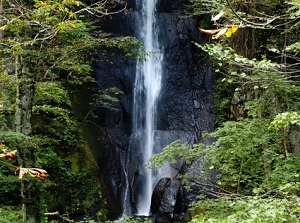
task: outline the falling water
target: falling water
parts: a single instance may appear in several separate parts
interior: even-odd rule
[[[153,155],[154,143],[154,136],[156,125],[156,115],[157,101],[161,87],[161,68],[162,54],[159,47],[155,16],[155,8],[156,0],[143,0],[142,7],[142,18],[139,18],[139,37],[144,44],[146,51],[153,53],[144,61],[138,61],[137,67],[134,95],[133,127],[134,136],[136,140],[139,140],[138,144],[143,155],[143,163]],[[143,170],[144,176],[143,183],[137,203],[137,212],[141,215],[148,215],[150,210],[151,201],[151,197],[154,185],[156,183],[154,173],[150,170]]]

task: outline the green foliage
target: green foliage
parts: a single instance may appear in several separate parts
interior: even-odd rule
[[[3,21],[4,38],[1,38],[0,50],[5,56],[0,62],[4,71],[8,58],[14,58],[20,55],[26,55],[29,59],[30,69],[32,77],[37,80],[52,80],[56,78],[68,79],[69,82],[80,83],[84,81],[92,80],[87,74],[91,73],[92,54],[97,47],[117,47],[123,49],[127,54],[127,56],[137,55],[141,55],[138,50],[141,46],[140,42],[132,37],[111,37],[103,33],[90,22],[90,15],[97,15],[107,10],[109,6],[109,2],[105,1],[100,1],[90,6],[86,5],[83,1],[40,1],[36,0],[34,5],[30,4],[23,4],[19,11],[17,5],[13,4],[9,5],[4,3],[4,8],[15,13],[8,14]]]
[[[250,59],[239,54],[231,47],[220,43],[200,45],[196,43],[194,44],[199,47],[205,51],[210,55],[213,62],[216,68],[220,71],[220,68],[223,69],[223,73],[229,78],[234,78],[238,82],[242,81],[244,82],[249,81],[253,83],[259,81],[263,83],[273,81],[285,81],[284,75],[280,75],[277,69],[281,68],[281,65],[271,60],[267,59],[265,55],[261,56],[261,60],[254,58]]]
[[[283,159],[279,160],[275,163],[274,168],[267,176],[264,180],[262,186],[266,190],[268,190],[273,189],[282,193],[285,195],[295,195],[300,196],[300,167],[299,156],[291,154],[290,156],[285,159]]]
[[[43,194],[48,210],[59,211],[62,213],[72,213],[78,210],[84,211],[88,214],[91,207],[97,205],[106,209],[104,199],[101,194],[101,190],[100,183],[95,180],[92,180],[92,176],[90,172],[91,164],[88,158],[84,159],[75,157],[86,157],[85,148],[87,146],[82,137],[82,133],[78,127],[80,125],[70,110],[70,104],[68,94],[64,87],[58,83],[46,84],[42,83],[35,101],[36,105],[33,106],[33,133],[38,143],[38,146],[35,151],[35,156],[39,159],[35,160],[37,164],[47,170],[49,177],[49,182],[45,185]],[[47,89],[53,87],[54,89]]]
[[[296,56],[298,43],[297,33],[293,34],[289,32],[297,26],[294,19],[299,17],[299,3],[289,3],[281,8],[280,12],[293,11],[289,18],[285,13],[281,16],[294,24],[281,33],[275,31],[269,32],[272,36],[267,39],[262,39],[269,45],[273,45],[273,49],[269,51],[258,49],[252,44],[253,50],[251,58],[247,57],[243,49],[238,47],[234,39],[230,41],[221,40],[217,42],[202,45],[196,44],[209,55],[219,79],[218,84],[215,88],[216,104],[219,128],[208,137],[215,137],[216,141],[211,145],[206,147],[204,154],[208,167],[213,167],[220,171],[218,184],[230,191],[246,194],[252,194],[252,189],[263,185],[272,184],[277,191],[280,186],[292,183],[295,187],[293,180],[278,180],[278,185],[271,183],[270,179],[274,180],[274,168],[283,172],[285,168],[277,169],[280,163],[289,166],[287,158],[291,150],[288,145],[289,134],[287,127],[298,123],[299,97],[299,87],[293,63],[300,59]],[[260,18],[257,12],[264,10],[264,13],[273,13],[276,6],[281,3],[276,1],[269,4],[256,1],[243,2],[241,6],[236,5],[237,1],[226,1],[225,5],[217,1],[211,2],[194,0],[194,4],[204,3],[201,7],[195,10],[202,13],[206,10],[214,16],[219,12],[221,20],[215,20],[215,25],[232,24],[241,23],[247,27],[255,25],[257,29],[260,25],[257,21],[253,22],[254,14],[263,22],[264,18]],[[275,52],[283,58],[290,58],[284,53],[284,49],[290,51],[293,55],[294,60],[287,64],[287,59],[277,60],[270,56],[270,51]],[[286,35],[285,38],[290,37],[290,41],[274,46],[271,38],[282,39],[281,35]],[[247,31],[238,29],[239,41],[243,40],[243,35]],[[252,35],[251,44],[260,36],[256,31],[257,36]],[[262,26],[266,34],[268,26]],[[244,47],[250,46],[245,40]],[[248,8],[246,14],[244,8]],[[258,6],[260,10],[255,11]],[[278,24],[279,20],[273,23]]]
[[[14,81],[15,79],[14,77],[10,75],[9,76],[7,72],[1,72],[0,70],[0,89],[1,87],[0,96],[0,130],[8,130],[12,129],[12,125],[11,114],[13,113],[15,104],[16,84]]]
[[[44,195],[45,199],[47,198],[46,202],[48,210],[54,211],[58,211],[61,213],[73,213],[77,211],[83,212],[87,215],[89,215],[90,210],[95,204],[100,208],[107,209],[105,201],[101,193],[101,189],[100,184],[90,178],[92,177],[88,171],[81,170],[79,173],[73,173],[68,169],[64,169],[62,165],[55,173],[54,170],[50,169],[50,173],[52,173],[49,184],[45,186]]]
[[[201,200],[196,207],[197,208],[202,210],[203,212],[193,217],[193,218],[190,222],[196,223],[205,222],[222,222],[226,223],[241,222],[257,222],[261,223],[276,222],[288,222],[295,223],[299,221],[299,211],[300,211],[298,203],[300,198],[296,197],[286,198],[281,199],[272,197],[268,198],[254,197],[250,197],[252,198],[236,199],[235,200],[225,199]]]
[[[122,218],[118,220],[118,222],[123,223],[152,223],[153,221],[146,217],[132,217],[124,215],[123,217],[122,215]],[[106,223],[110,223],[110,221],[105,221]]]
[[[231,101],[230,99],[236,89],[235,84],[229,83],[226,81],[222,81],[219,79],[215,82],[214,89],[214,107],[215,105],[217,119],[216,120],[216,126],[221,126],[223,122],[227,120],[231,120],[230,114],[231,112]]]
[[[218,128],[214,133],[210,134],[210,137],[215,137],[218,139],[214,143],[208,146],[205,151],[205,158],[208,163],[221,172],[218,183],[220,186],[237,193],[251,194],[253,188],[258,187],[262,182],[266,175],[270,170],[273,162],[281,158],[280,154],[281,136],[275,132],[268,131],[267,126],[268,120],[260,119],[244,119],[237,122],[231,121],[224,122],[224,126]]]
[[[88,213],[91,208],[96,205],[105,210],[105,203],[101,193],[100,183],[96,180],[92,180],[91,169],[94,168],[91,161],[86,157],[85,151],[89,149],[82,137],[79,123],[72,112],[68,93],[66,89],[72,84],[80,84],[86,81],[94,81],[89,74],[92,72],[92,59],[98,48],[121,48],[127,56],[144,56],[139,51],[141,45],[139,41],[131,37],[111,37],[107,34],[101,32],[98,27],[92,24],[91,15],[100,17],[108,14],[109,8],[115,5],[117,1],[101,1],[88,5],[83,1],[42,1],[38,0],[32,1],[5,1],[1,2],[4,11],[9,13],[2,14],[1,26],[0,51],[0,68],[1,76],[0,83],[6,91],[0,93],[0,119],[3,123],[0,128],[8,131],[1,135],[1,140],[4,140],[8,148],[18,148],[28,150],[27,157],[22,157],[18,159],[30,159],[31,163],[48,171],[49,177],[39,189],[38,197],[42,207],[39,211],[43,214],[46,210],[66,212],[74,212],[78,210]],[[32,111],[32,126],[31,137],[11,133],[12,127],[9,114],[14,112],[16,97],[16,90],[21,78],[31,79],[35,84],[35,88],[33,104],[26,107],[19,106],[23,109]],[[20,193],[7,175],[8,170],[1,166],[0,172],[6,176],[1,178],[2,190],[2,202],[8,204],[19,200]],[[121,93],[115,90],[111,91],[107,90],[95,101],[109,107],[111,102],[117,102],[112,93]],[[25,73],[23,68],[29,68]],[[105,53],[100,57],[105,58]]]
[[[122,95],[124,93],[118,89],[114,87],[103,90],[99,91],[99,93],[98,94],[94,96],[94,100],[92,104],[90,105],[93,107],[103,107],[113,109],[115,109],[114,106],[115,103],[119,102],[119,100],[117,97],[118,95]]]
[[[213,21],[204,27],[209,35],[239,24],[239,28],[230,39],[221,38],[202,45],[194,43],[209,55],[209,59],[215,71],[217,82],[214,89],[217,114],[217,127],[214,132],[206,135],[213,142],[209,145],[193,145],[192,148],[177,141],[166,147],[161,154],[154,155],[150,160],[150,166],[160,166],[165,161],[173,163],[180,159],[191,164],[195,159],[202,162],[200,179],[192,176],[195,183],[201,185],[212,170],[217,177],[211,181],[219,189],[212,194],[219,199],[201,199],[192,212],[197,214],[191,222],[299,222],[299,217],[299,156],[293,153],[290,130],[299,124],[299,109],[300,105],[299,96],[300,89],[298,64],[299,60],[299,32],[295,31],[299,26],[299,3],[289,1],[284,4],[280,1],[223,1],[191,0],[196,14],[210,14]],[[282,23],[283,19],[290,24]],[[213,26],[220,30],[213,30]]]
[[[186,144],[182,144],[179,140],[177,140],[165,147],[164,147],[162,152],[158,154],[155,154],[149,159],[147,164],[148,168],[152,168],[154,167],[158,168],[162,166],[165,163],[172,164],[176,163],[178,158],[185,158],[185,160],[188,160],[189,155],[191,151],[189,148],[190,147]]]
[[[60,82],[40,82],[36,84],[35,96],[34,100],[35,100],[34,104],[38,105],[42,105],[46,103],[48,104],[57,105],[70,105],[70,101],[69,98],[68,93],[65,89]]]
[[[74,157],[86,157],[85,150],[87,146],[82,137],[82,133],[78,128],[79,124],[70,109],[70,103],[68,93],[60,83],[50,82],[41,82],[37,84],[35,98],[33,108],[33,120],[32,118],[33,134],[31,137],[20,134],[10,131],[0,131],[0,140],[3,141],[8,149],[23,148],[30,148],[33,152],[34,164],[38,167],[47,170],[49,177],[45,182],[39,184],[39,188],[40,192],[39,197],[42,207],[41,211],[60,211],[60,213],[71,213],[78,210],[83,211],[88,215],[90,209],[96,205],[104,210],[106,209],[105,199],[102,196],[101,192],[102,188],[100,183],[92,178],[90,170],[93,166],[91,162],[88,158],[82,159],[74,159]],[[13,166],[1,162],[0,165],[1,178],[0,182],[1,186],[1,203],[9,205],[20,203],[20,181],[17,176],[13,176],[15,170]],[[18,163],[10,163],[16,165]]]
[[[270,124],[269,128],[273,129],[277,129],[278,130],[282,128],[286,127],[291,124],[292,125],[300,125],[300,115],[296,112],[284,112],[286,113],[282,113],[278,114]]]
[[[0,178],[0,193],[1,195],[0,200],[1,204],[12,205],[16,205],[20,204],[21,198],[20,189],[21,183],[19,179],[15,176],[13,175],[14,171],[10,167],[10,170],[4,169],[5,166],[1,163],[0,170],[1,171]]]
[[[286,48],[287,51],[294,52],[294,53],[299,54],[300,50],[300,42],[295,42],[297,43],[294,43],[290,45]]]
[[[1,206],[0,209],[0,222],[5,223],[13,223],[11,222],[18,223],[23,223],[21,209],[21,207],[17,206]]]
[[[194,13],[198,15],[201,14],[209,14],[214,13],[216,14],[220,12],[220,11],[225,9],[225,6],[223,1],[221,0],[212,0],[214,1],[206,0],[190,0],[193,6],[192,6]]]

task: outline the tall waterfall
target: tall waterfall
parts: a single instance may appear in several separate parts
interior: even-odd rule
[[[155,8],[156,0],[142,0],[142,7],[141,18],[139,18],[138,25],[139,32],[138,36],[143,43],[147,52],[151,52],[151,55],[147,57],[145,61],[139,61],[137,64],[135,85],[134,94],[133,123],[133,133],[135,140],[135,145],[139,147],[143,158],[143,163],[153,155],[154,144],[155,146],[154,138],[156,126],[156,117],[157,101],[161,88],[161,64],[163,56],[160,49],[158,41],[158,32],[155,17]],[[148,215],[150,210],[151,201],[151,197],[154,185],[156,182],[154,174],[152,170],[143,170],[143,181],[140,188],[136,206],[137,210],[137,214],[144,215]]]

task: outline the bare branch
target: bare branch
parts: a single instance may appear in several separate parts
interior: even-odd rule
[[[107,1],[106,1],[102,3],[100,2],[98,2],[84,8],[77,11],[72,14],[79,14],[83,12],[87,12],[89,14],[93,15],[97,17],[101,17],[111,15],[117,14],[121,13],[125,11],[126,13],[127,7],[127,3],[125,3],[124,7],[120,10],[113,12],[109,12],[106,10],[105,12],[99,9],[103,8],[103,7]],[[70,20],[70,17],[69,18]]]

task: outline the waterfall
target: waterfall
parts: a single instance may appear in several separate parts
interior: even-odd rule
[[[209,132],[213,130],[215,117],[214,110],[211,72],[207,65],[207,61],[198,50],[191,41],[203,43],[197,28],[199,24],[198,18],[183,15],[185,6],[182,1],[174,1],[171,6],[168,1],[156,0],[131,0],[120,2],[128,4],[128,12],[114,15],[112,20],[100,20],[101,29],[116,36],[134,36],[143,42],[147,52],[154,52],[147,57],[145,61],[137,61],[135,57],[123,59],[125,52],[115,49],[99,49],[99,58],[95,59],[93,66],[100,90],[114,87],[118,88],[125,93],[119,96],[120,102],[114,104],[118,110],[113,110],[97,107],[94,114],[100,118],[91,117],[91,126],[87,124],[85,134],[101,168],[100,175],[107,187],[107,199],[111,213],[118,215],[124,214],[128,216],[139,214],[148,216],[150,208],[153,189],[161,178],[168,177],[173,179],[181,167],[181,163],[174,165],[167,170],[159,170],[159,175],[155,172],[145,170],[144,165],[146,159],[151,156],[153,147],[156,154],[162,148],[179,139],[185,143],[198,143],[201,138],[201,132]],[[83,103],[73,103],[81,110],[80,104],[87,102],[81,93]],[[102,58],[104,51],[109,55],[108,61]],[[186,194],[187,200],[195,196],[192,194]],[[152,214],[156,214],[153,207]]]
[[[143,157],[142,159],[144,163],[152,156],[155,143],[154,138],[156,126],[157,125],[156,120],[157,99],[158,99],[161,87],[161,64],[163,56],[160,49],[158,41],[158,33],[155,17],[155,8],[156,0],[143,0],[142,7],[141,17],[137,23],[139,33],[138,36],[143,43],[147,52],[151,52],[151,55],[146,58],[146,60],[137,62],[134,95],[133,118],[133,136],[136,146],[141,148],[138,149]],[[137,214],[142,215],[148,215],[150,210],[151,201],[151,197],[154,185],[156,182],[155,175],[152,170],[144,170],[142,171],[143,178],[136,203]]]

